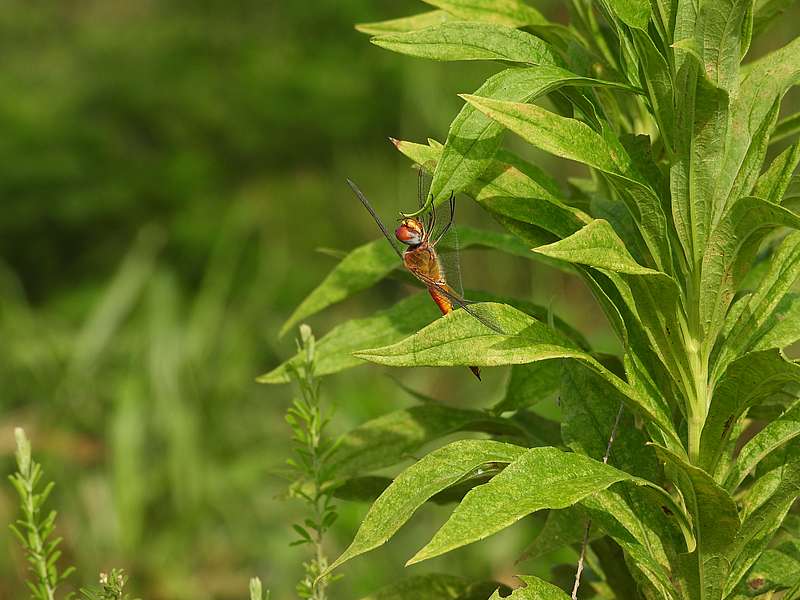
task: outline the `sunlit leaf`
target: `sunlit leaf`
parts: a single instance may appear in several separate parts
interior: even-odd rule
[[[592,494],[605,489],[617,482],[628,480],[644,485],[651,484],[602,463],[578,454],[562,452],[554,448],[544,447],[529,450],[486,484],[471,491],[426,546],[407,562],[412,564],[438,556],[454,549],[485,538],[511,525],[531,513],[546,508],[566,508]]]
[[[415,31],[382,35],[372,38],[372,43],[386,49],[417,57],[443,61],[497,60],[536,65],[560,65],[561,61],[555,51],[544,41],[526,32],[502,25],[463,21],[447,21],[438,25]]]
[[[666,219],[659,199],[636,172],[625,149],[610,132],[601,135],[582,122],[557,115],[538,106],[497,100],[468,95],[461,95],[465,100],[530,143],[554,155],[584,163],[609,175],[610,181],[622,196],[638,225],[656,266],[668,264],[671,260]]]
[[[511,595],[502,597],[510,600],[566,600],[570,597],[563,590],[534,576],[526,576],[522,575],[517,577],[523,582],[524,586],[513,591]],[[489,600],[500,600],[501,598],[499,591],[496,591]]]
[[[784,449],[782,456],[776,458],[771,472],[761,476],[773,478],[773,482],[769,486],[771,491],[761,505],[750,513],[743,522],[735,538],[727,551],[727,559],[732,566],[725,590],[726,595],[734,589],[769,543],[791,507],[796,501],[800,487],[800,444],[791,441]]]
[[[373,504],[350,545],[328,568],[332,570],[354,557],[369,551],[383,544],[431,497],[487,463],[511,463],[523,455],[525,448],[488,440],[464,440],[450,444],[432,452],[401,473]]]
[[[730,566],[728,555],[735,537],[739,531],[740,522],[735,502],[727,492],[715,482],[711,476],[703,470],[688,463],[682,458],[663,448],[656,446],[656,450],[660,457],[678,472],[678,483],[688,510],[694,519],[693,527],[698,541],[697,549],[682,563],[683,568],[689,568],[696,573],[703,572],[702,582],[698,582],[708,597],[720,597],[726,584]]]
[[[675,439],[675,434],[664,408],[653,403],[651,398],[639,396],[631,387],[609,371],[591,356],[537,320],[507,305],[486,303],[478,306],[508,335],[502,335],[478,322],[463,310],[457,310],[410,337],[395,344],[355,353],[358,358],[390,366],[454,366],[459,365],[496,366],[508,364],[523,364],[557,358],[570,358],[578,361],[600,374],[623,394],[628,406],[661,428],[670,439]]]
[[[761,460],[771,452],[800,435],[800,401],[793,404],[785,413],[765,426],[762,430],[747,442],[741,450],[725,481],[725,487],[730,490],[735,490],[748,474],[752,472]],[[800,382],[800,365],[795,364],[794,368],[796,373],[794,381]]]
[[[428,4],[438,7],[459,18],[514,27],[529,25],[545,25],[549,23],[538,10],[520,0],[423,0]]]
[[[503,127],[467,102],[452,122],[440,161],[437,165],[430,191],[434,205],[446,200],[450,192],[460,192],[478,178],[491,163],[503,139]],[[631,88],[622,84],[579,76],[562,68],[545,65],[527,69],[509,69],[492,76],[474,93],[478,96],[520,102],[529,102],[564,86],[614,87],[627,90]]]
[[[357,24],[355,27],[359,32],[371,35],[381,35],[391,33],[402,33],[422,29],[441,24],[454,18],[446,12],[441,10],[435,10],[411,16],[377,22]]]

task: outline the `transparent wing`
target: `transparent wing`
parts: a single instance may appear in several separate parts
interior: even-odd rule
[[[436,246],[436,250],[444,273],[449,286],[460,296],[464,296],[461,269],[461,261],[458,231],[456,227],[451,227],[444,235],[440,237]]]
[[[479,306],[467,300],[448,286],[443,286],[422,274],[417,273],[413,273],[424,285],[442,295],[452,302],[454,308],[460,308],[462,309],[488,328],[501,335],[509,335],[491,315],[481,310]]]

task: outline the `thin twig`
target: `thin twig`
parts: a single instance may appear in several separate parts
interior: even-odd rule
[[[576,570],[575,579],[570,600],[577,600],[577,596],[581,581],[582,571],[583,573],[586,551],[592,522],[590,518],[587,519],[582,542],[580,554]],[[616,435],[616,431],[623,411],[623,405],[621,402],[613,425],[610,433],[607,445],[602,462],[607,465],[612,445]]]

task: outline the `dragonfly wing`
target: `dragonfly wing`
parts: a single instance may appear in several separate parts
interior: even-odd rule
[[[449,286],[454,290],[457,295],[463,297],[463,288],[460,261],[460,248],[457,228],[451,227],[439,241],[436,247],[437,253],[444,273]]]
[[[402,252],[396,244],[393,238],[365,196],[360,190],[355,183],[348,178],[347,182],[357,197],[368,211],[373,218],[385,237],[399,257],[402,258]]]
[[[509,335],[491,315],[480,310],[479,306],[465,299],[454,291],[450,286],[441,284],[421,274],[414,273],[417,278],[430,289],[444,296],[453,304],[454,308],[460,308],[491,330],[500,335]]]

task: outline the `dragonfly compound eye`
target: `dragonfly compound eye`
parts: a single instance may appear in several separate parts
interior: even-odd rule
[[[403,243],[409,245],[417,245],[422,242],[423,234],[422,228],[420,223],[413,219],[404,219],[396,230],[395,233],[397,239]]]

